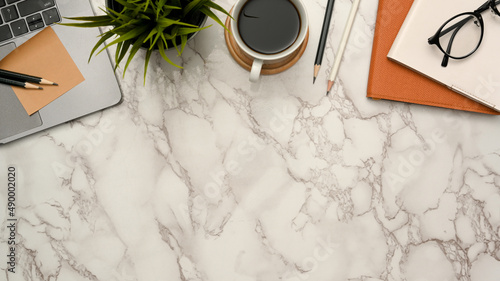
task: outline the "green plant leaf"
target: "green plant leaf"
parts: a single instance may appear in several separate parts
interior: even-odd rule
[[[146,0],[145,7],[144,6],[144,11],[146,11],[150,3],[150,0]]]
[[[157,49],[163,59],[172,65],[182,68],[171,61],[166,54],[169,45],[173,45],[180,56],[183,52],[187,44],[187,38],[191,34],[211,26],[198,27],[194,24],[190,24],[187,18],[195,14],[201,13],[211,18],[226,29],[227,28],[214,12],[218,11],[230,17],[227,11],[211,0],[114,0],[124,8],[119,11],[115,11],[109,8],[101,9],[106,15],[67,18],[76,22],[66,22],[61,25],[80,27],[92,27],[111,26],[111,29],[101,34],[99,39],[91,51],[89,59],[105,50],[110,46],[116,45],[115,61],[117,66],[127,57],[124,69],[124,74],[130,65],[131,61],[141,47],[149,44],[146,53],[144,75],[144,81],[146,78],[147,68],[153,52]],[[106,44],[107,40],[112,42]]]
[[[211,25],[208,26],[192,28],[180,27],[178,30],[177,35],[180,36],[189,34],[194,33],[199,31],[210,27]]]
[[[64,17],[67,19],[79,21],[87,21],[96,22],[107,21],[111,21],[112,19],[107,15],[102,15],[98,16],[91,16],[73,17]]]
[[[178,49],[178,55],[180,56],[182,54],[187,43],[187,40],[188,36],[186,35],[180,35],[181,39],[181,47],[180,52]]]
[[[127,13],[125,13],[126,9],[126,7],[122,12],[118,12],[113,10],[109,8],[106,8],[106,11],[104,11],[106,14],[116,22],[120,24],[125,24],[134,19]]]
[[[143,3],[145,4],[139,5],[133,10],[132,15],[135,17],[139,15],[155,14],[154,10],[152,8],[148,7],[148,3]]]
[[[94,46],[92,50],[91,51],[89,58],[89,63],[90,61],[90,60],[93,56],[93,55],[100,46],[105,43],[105,41],[113,36],[114,36],[114,34],[109,32],[105,33],[103,33],[101,37],[98,41]],[[105,45],[103,49],[107,48],[106,47]]]
[[[209,6],[208,7],[216,10],[223,13],[228,16],[232,19],[232,18],[231,14],[222,7],[215,3],[216,2],[211,1],[207,1],[205,4],[205,6]]]
[[[144,86],[146,82],[146,76],[149,63],[151,55],[152,55],[153,50],[149,49],[148,49],[146,53],[144,67],[144,76],[143,81],[144,79]]]
[[[75,27],[90,28],[97,27],[108,26],[113,25],[109,23],[93,22],[86,22],[84,23],[59,23],[59,25]]]
[[[121,36],[138,27],[139,26],[149,26],[142,20],[138,19],[134,19],[124,24],[117,26],[116,26],[112,29],[110,31],[120,36]]]
[[[200,11],[211,18],[215,21],[220,25],[226,29],[228,29],[227,28],[217,16],[207,7],[203,7],[199,9],[201,10]]]
[[[177,34],[169,34],[165,32],[162,34],[162,38],[165,38],[167,40],[171,40],[175,38],[176,35],[177,37]]]
[[[130,63],[135,55],[142,45],[145,37],[148,35],[146,34],[144,34],[138,38],[139,39],[135,41],[130,50],[128,58],[124,68],[124,75]]]
[[[166,18],[162,18],[157,21],[157,24],[162,27],[167,27],[171,25],[180,25],[192,27],[197,27],[197,26],[192,24],[181,22],[180,19],[176,20],[174,20]]]
[[[170,34],[166,34],[169,35],[169,39],[173,41],[174,43],[175,37],[177,36],[179,28],[181,27],[177,25],[173,26],[170,30]],[[175,43],[174,44],[175,46]]]
[[[162,40],[161,40],[163,43],[163,47],[166,49],[168,49],[167,37],[166,39],[165,34],[166,33],[161,33],[160,36]],[[157,45],[158,47],[159,49],[160,47],[160,43],[159,41]]]
[[[115,66],[115,71],[120,64],[124,57],[125,57],[132,42],[131,40],[126,40],[128,41],[125,41],[117,44],[122,47],[118,48],[120,49],[116,51],[117,57],[115,60],[116,65]]]
[[[182,10],[182,7],[170,5],[164,5],[163,8],[163,10]]]
[[[115,52],[115,61],[116,63],[115,68],[115,72],[116,70],[116,69],[119,63],[120,59],[119,59],[123,44],[123,42],[119,42],[121,43],[117,43],[116,51]]]
[[[160,54],[162,58],[170,64],[174,66],[182,69],[183,67],[178,65],[173,62],[167,57],[165,53],[165,49],[163,43],[163,41],[159,41],[158,45],[159,49],[158,49]]]
[[[168,5],[164,5],[162,10],[160,12],[158,18],[176,18],[175,13],[182,9],[181,7],[174,6]]]
[[[65,19],[77,21],[82,21],[84,22],[66,23],[59,23],[60,25],[78,27],[94,27],[109,26],[113,24],[113,19],[106,15],[102,15],[104,16],[88,17],[69,17],[65,18]]]
[[[113,45],[117,43],[138,37],[148,29],[148,26],[137,26],[137,27],[120,36],[109,44],[109,45]]]
[[[174,47],[174,48],[178,54],[179,56],[181,53],[179,47],[176,41],[177,41],[176,38],[172,38],[174,39],[171,39],[172,44]]]
[[[158,40],[160,39],[162,34],[163,34],[164,28],[160,28],[156,27],[158,28],[158,32],[157,32],[155,37],[152,41],[150,38],[150,48],[148,49],[153,49],[156,45]]]
[[[139,1],[123,0],[114,0],[118,3],[121,4],[124,8],[123,12],[127,9],[133,10],[137,7],[140,6],[140,2]]]
[[[194,0],[190,2],[189,3],[183,10],[183,15],[184,17],[188,14],[193,10],[195,11],[199,9],[199,7],[203,6],[206,0]]]
[[[167,0],[159,0],[157,4],[156,19],[157,21],[160,17],[160,13],[163,9],[163,7],[166,3]]]
[[[143,43],[144,43],[149,40],[159,32],[158,29],[158,27],[153,27],[155,28],[151,29],[150,33],[148,35],[144,40]]]
[[[168,3],[175,6],[180,7],[182,8],[183,6],[181,2],[181,0],[171,0],[171,3]]]

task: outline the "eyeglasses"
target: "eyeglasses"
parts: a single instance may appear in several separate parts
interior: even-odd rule
[[[441,26],[433,36],[428,39],[428,43],[431,45],[435,45],[445,54],[441,64],[444,68],[447,66],[449,58],[458,59],[463,59],[468,57],[476,51],[481,43],[484,32],[484,22],[481,13],[491,8],[492,12],[498,16],[500,16],[499,7],[500,9],[500,0],[489,0],[474,11],[458,14],[447,21]]]

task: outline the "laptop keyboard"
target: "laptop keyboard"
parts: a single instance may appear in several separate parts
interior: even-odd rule
[[[0,43],[42,28],[57,22],[61,21],[59,13],[55,4],[55,0],[0,0]]]

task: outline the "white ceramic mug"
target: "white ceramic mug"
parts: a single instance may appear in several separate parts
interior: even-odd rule
[[[308,29],[308,18],[305,6],[301,0],[288,0],[294,4],[294,5],[298,11],[301,23],[299,32],[297,38],[293,44],[283,51],[272,54],[265,54],[257,52],[253,50],[245,44],[239,33],[238,26],[238,19],[241,10],[247,1],[252,1],[250,0],[238,0],[233,7],[231,15],[232,15],[231,26],[231,31],[238,46],[245,54],[253,60],[250,73],[250,81],[255,82],[259,79],[263,64],[273,64],[284,60],[290,57],[296,51],[300,48],[306,37]]]

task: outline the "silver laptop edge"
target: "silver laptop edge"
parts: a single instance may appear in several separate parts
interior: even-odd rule
[[[58,125],[112,106],[121,103],[122,95],[119,83],[111,61],[111,56],[110,52],[104,52],[94,57],[88,62],[90,52],[97,41],[101,31],[97,28],[80,28],[57,25],[51,25],[86,80],[44,107],[27,121],[34,127],[5,137],[0,133],[0,144],[4,144]],[[89,0],[57,0],[57,5],[63,21],[68,21],[63,17],[84,16],[94,14]],[[15,126],[16,116],[9,120],[0,120],[0,131],[7,130],[2,126]],[[20,38],[16,38],[13,42],[18,46],[30,38],[35,34],[30,34]],[[14,94],[10,88],[3,85],[0,89],[0,95]],[[3,48],[13,48],[11,43],[3,43],[0,47],[0,54]],[[11,114],[7,118],[11,118]]]

